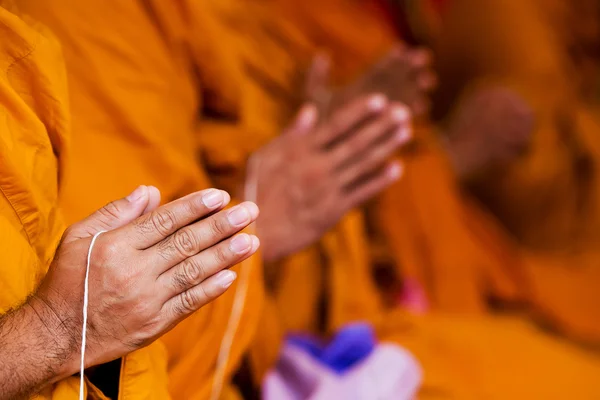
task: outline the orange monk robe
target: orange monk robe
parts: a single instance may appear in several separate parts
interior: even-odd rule
[[[525,290],[520,251],[492,217],[465,199],[453,177],[444,155],[430,130],[416,131],[418,146],[406,159],[406,178],[381,198],[382,217],[394,224],[387,224],[397,259],[405,273],[422,279],[436,308],[462,312],[452,316],[434,314],[411,316],[401,311],[380,310],[377,314],[356,316],[376,321],[379,337],[405,345],[418,357],[424,366],[425,380],[420,396],[424,398],[559,398],[566,397],[595,398],[600,390],[596,377],[600,367],[598,357],[583,350],[567,340],[547,334],[526,317],[491,313],[485,300],[489,294],[517,303]],[[337,76],[357,76],[362,65],[372,64],[395,38],[383,35],[379,17],[371,7],[360,8],[355,2],[340,1],[315,4],[281,0],[280,9],[274,7],[273,1],[267,2],[271,10],[279,12],[277,20],[293,21],[306,38],[319,37],[312,45],[313,53],[319,48],[331,51],[333,60],[343,60],[347,54],[370,54],[370,60],[355,59],[355,69],[350,68],[352,56],[340,64],[347,67],[335,71]],[[318,284],[303,281],[302,271],[313,279],[320,276],[311,263],[294,270],[286,270],[276,302],[288,328],[317,325],[315,321],[305,320],[307,316],[314,318],[316,313],[305,313],[306,303],[313,307],[323,291]],[[278,70],[269,63],[274,59],[293,58],[305,66],[310,61],[310,47],[289,45],[292,38],[286,30],[274,31],[272,20],[267,31],[276,36],[261,39],[240,29],[240,40],[254,41],[254,57],[248,56],[245,61],[256,71],[263,55],[263,70],[271,82],[284,81],[279,87],[285,87],[286,77],[296,77],[300,73]],[[369,276],[369,271],[353,274],[354,269],[340,269],[326,276],[325,290],[330,299],[336,299],[340,292],[361,300],[378,302],[359,292],[365,280],[349,280],[350,276]],[[293,106],[268,88],[263,75],[253,83],[265,90],[257,95],[262,103],[279,103],[281,116],[292,115],[288,108]],[[246,16],[255,31],[258,17],[244,9],[236,14],[241,21]],[[328,317],[340,323],[349,321],[330,308]],[[366,246],[364,224],[354,235],[364,237],[354,246]],[[278,51],[261,43],[287,43]],[[231,5],[229,12],[234,14],[235,7]],[[379,34],[364,33],[378,30]],[[374,38],[370,46],[368,38]],[[349,48],[340,47],[341,42]]]
[[[61,200],[69,221],[73,221],[140,184],[154,185],[161,190],[165,202],[190,192],[219,184],[218,171],[214,171],[215,183],[207,176],[205,153],[210,150],[201,146],[203,135],[226,138],[230,131],[239,131],[236,142],[231,142],[218,154],[211,152],[210,156],[230,160],[245,151],[244,131],[241,113],[243,101],[242,74],[237,68],[235,54],[224,40],[221,30],[203,10],[202,1],[133,1],[23,0],[23,7],[51,28],[61,40],[66,60],[73,117],[73,154],[67,161]],[[168,349],[169,388],[173,398],[202,399],[210,397],[220,345],[227,327],[237,286],[235,283],[224,296],[203,308],[162,338]],[[253,265],[247,298],[227,365],[223,397],[235,397],[235,393],[228,384],[257,328],[263,303],[262,270],[261,265]],[[277,331],[273,330],[272,346],[277,348]],[[254,357],[264,363],[269,362],[269,355]],[[243,161],[236,164],[236,172],[244,169]],[[235,202],[241,200],[239,193],[232,193]]]
[[[0,249],[4,257],[0,271],[0,314],[19,306],[30,296],[46,273],[65,227],[62,216],[58,210],[59,180],[63,178],[64,166],[69,159],[70,119],[64,65],[58,43],[48,31],[18,12],[14,6],[0,2],[0,128],[1,134],[0,144]],[[168,399],[166,384],[166,360],[162,345],[157,343],[127,356],[121,374],[121,399]],[[73,376],[43,389],[34,399],[77,399],[79,394],[79,377]],[[90,399],[107,399],[87,380],[86,392]]]

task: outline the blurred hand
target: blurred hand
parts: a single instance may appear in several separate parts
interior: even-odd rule
[[[99,236],[91,256],[88,329],[87,366],[108,362],[149,344],[196,310],[224,293],[236,277],[234,272],[225,269],[254,254],[259,245],[257,237],[237,233],[257,218],[259,209],[252,203],[247,202],[227,210],[222,210],[229,202],[229,194],[214,188],[195,193],[158,208],[159,196],[157,189],[142,186],[126,198],[113,202],[86,219],[70,227],[66,232],[49,271],[29,305],[41,316],[47,316],[45,326],[56,326],[56,320],[60,321],[61,334],[69,334],[69,343],[80,343],[82,313],[82,285],[91,236],[100,230],[112,229]],[[76,346],[68,364],[77,370]]]
[[[354,98],[371,93],[382,93],[391,101],[401,102],[409,107],[414,117],[421,117],[427,114],[430,107],[429,92],[437,85],[437,78],[431,67],[432,61],[432,56],[429,50],[422,48],[408,48],[398,45],[388,53],[376,64],[357,80],[346,86],[335,89],[331,88],[328,81],[329,61],[325,55],[317,55],[308,74],[307,92],[308,100],[316,103],[323,118],[327,118],[330,114]]]
[[[460,178],[465,178],[492,167],[497,167],[508,163],[520,155],[529,145],[534,125],[534,113],[530,106],[516,93],[508,89],[496,87],[477,90],[460,103],[447,132],[447,150],[456,172]]]
[[[328,119],[317,125],[317,109],[312,105],[304,106],[296,120],[286,132],[253,155],[251,163],[255,170],[251,171],[257,180],[257,202],[263,211],[257,223],[257,233],[261,239],[264,258],[268,261],[276,260],[295,252],[315,242],[347,212],[377,194],[399,178],[401,171],[400,163],[390,161],[391,156],[410,139],[410,114],[406,107],[396,103],[389,103],[383,95],[372,95],[356,99],[340,108]]]

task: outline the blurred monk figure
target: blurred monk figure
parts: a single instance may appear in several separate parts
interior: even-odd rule
[[[272,121],[285,121],[297,106],[303,80],[299,78],[319,51],[325,50],[331,59],[333,88],[317,89],[317,97],[336,105],[336,96],[346,96],[389,53],[400,39],[407,44],[428,44],[434,51],[440,86],[433,98],[432,121],[422,120],[414,131],[415,143],[407,150],[406,177],[368,206],[360,244],[365,247],[365,263],[333,262],[326,267],[313,262],[282,270],[274,301],[286,330],[331,332],[356,318],[375,321],[380,338],[403,344],[420,358],[426,373],[421,398],[595,398],[600,390],[595,374],[600,370],[600,358],[594,349],[600,341],[598,310],[594,295],[598,288],[597,247],[596,148],[597,121],[593,105],[575,78],[583,65],[574,62],[573,51],[579,42],[569,21],[594,20],[597,16],[592,1],[581,15],[569,10],[566,2],[518,2],[453,0],[396,2],[336,0],[325,2],[286,0],[262,0],[263,11],[250,10],[245,1],[209,1],[236,30],[232,35],[246,51],[245,60],[257,99],[273,116]],[[384,283],[373,288],[373,267],[383,263]],[[588,22],[580,34],[594,38],[594,22]],[[413,315],[405,309],[422,311],[429,307],[429,314]],[[376,243],[366,243],[367,226]],[[409,102],[416,114],[423,108]]]
[[[219,19],[209,1],[127,1],[23,0],[22,8],[51,28],[61,41],[66,61],[73,119],[73,149],[66,163],[61,201],[68,219],[78,218],[138,181],[160,188],[166,201],[212,184],[229,189],[235,203],[250,197],[260,202],[261,221],[257,224],[268,287],[278,287],[279,269],[293,271],[298,280],[311,279],[311,271],[303,272],[302,265],[360,265],[359,272],[368,270],[364,231],[360,214],[352,210],[400,178],[403,166],[390,158],[410,137],[410,112],[406,107],[374,92],[364,92],[324,116],[313,103],[302,107],[297,116],[279,120],[259,97],[264,86],[278,94],[279,88],[261,80],[261,72],[242,63],[248,49],[239,49],[232,34],[236,21]],[[264,305],[263,264],[257,259],[235,269],[241,277],[221,299],[207,306],[164,337],[169,359],[169,388],[173,398],[238,398],[238,394],[231,384],[232,374],[240,367],[258,328],[269,338],[246,358],[257,378],[276,361],[281,337],[280,319],[270,301]],[[351,305],[343,298],[345,319],[352,320],[377,308],[362,299],[374,297],[364,284]],[[251,216],[242,212],[233,216],[239,225],[248,222]],[[191,277],[203,273],[203,266],[189,265]],[[242,304],[233,302],[238,291],[247,293]],[[242,306],[240,321],[231,314]],[[275,69],[287,60],[271,60]],[[250,4],[248,12],[260,12]],[[223,339],[232,336],[231,347]],[[113,372],[124,366],[112,365]]]
[[[434,103],[434,115],[442,127],[444,145],[463,189],[480,205],[468,205],[470,214],[477,208],[488,215],[486,225],[481,224],[473,231],[480,239],[485,236],[483,228],[497,232],[494,244],[504,243],[499,265],[492,268],[475,268],[488,277],[469,280],[488,281],[492,289],[474,289],[473,298],[460,305],[449,299],[464,291],[451,289],[440,281],[428,286],[432,299],[440,308],[455,311],[488,307],[491,299],[497,304],[517,304],[549,328],[574,340],[594,344],[600,343],[599,309],[593,305],[600,277],[600,270],[595,266],[600,259],[596,249],[600,239],[599,203],[596,194],[599,183],[595,169],[597,161],[597,100],[589,95],[590,76],[594,79],[597,39],[600,11],[596,2],[582,2],[576,11],[564,1],[541,2],[529,1],[508,4],[498,1],[478,2],[455,0],[444,4],[437,31],[430,39],[437,57],[440,84]],[[421,275],[426,273],[423,265],[415,269]]]

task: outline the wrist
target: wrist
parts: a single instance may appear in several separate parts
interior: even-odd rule
[[[76,354],[71,350],[74,348],[69,337],[64,335],[64,325],[53,311],[40,299],[33,297],[20,307],[0,317],[0,357],[1,361],[0,376],[0,398],[27,398],[32,394],[37,392],[46,386],[69,376],[77,371],[77,365],[71,361]]]
[[[77,320],[68,315],[64,315],[56,308],[51,306],[48,301],[39,296],[33,295],[22,308],[23,312],[28,313],[28,318],[23,319],[30,321],[31,325],[26,328],[30,331],[33,331],[38,337],[38,341],[44,345],[46,352],[55,362],[49,369],[53,374],[49,378],[53,383],[79,372],[79,363],[78,359],[80,339],[78,333],[81,328],[77,326]]]

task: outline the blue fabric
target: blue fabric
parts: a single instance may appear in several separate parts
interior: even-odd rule
[[[294,335],[287,338],[288,343],[300,348],[337,373],[341,374],[368,356],[373,350],[377,342],[373,328],[368,323],[355,323],[346,326],[339,330],[331,340],[327,342],[315,337],[308,335]]]

